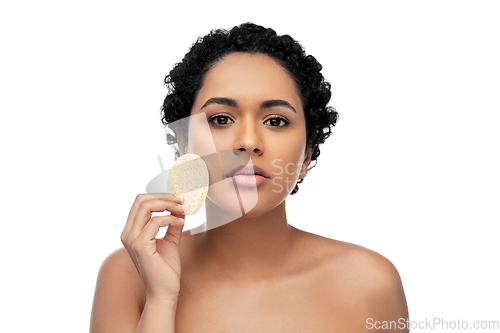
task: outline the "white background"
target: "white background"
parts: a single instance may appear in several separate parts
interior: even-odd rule
[[[269,1],[191,3],[111,1],[11,1],[0,6],[1,61],[0,66],[0,132],[2,145],[1,188],[2,322],[3,326],[13,325],[8,332],[29,332],[37,330],[56,332],[87,332],[97,272],[103,258],[122,245],[118,239],[135,196],[145,190],[146,183],[160,171],[156,155],[169,156],[159,112],[166,91],[162,79],[196,39],[215,28],[227,28],[248,21],[271,27],[281,34],[290,34],[323,64],[325,77],[333,84],[332,104],[341,116],[333,134],[322,147],[317,167],[310,172],[297,195],[288,199],[289,222],[300,229],[368,247],[389,258],[400,271],[412,320],[420,321],[437,317],[449,321],[500,320],[498,245],[500,166],[500,89],[499,4],[495,1],[342,1],[326,6],[315,1],[287,2],[277,6]]]

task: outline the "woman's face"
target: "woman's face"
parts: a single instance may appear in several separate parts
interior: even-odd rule
[[[293,189],[299,177],[305,177],[311,152],[306,152],[306,124],[301,99],[294,81],[282,66],[265,54],[231,53],[216,63],[205,75],[203,84],[196,97],[191,112],[192,116],[201,113],[205,113],[216,150],[222,159],[223,173],[227,178],[232,168],[223,166],[236,164],[230,162],[231,156],[246,156],[246,163],[258,166],[267,174],[268,178],[255,177],[253,187],[238,186],[240,196],[250,195],[248,191],[252,191],[257,194],[258,200],[255,206],[248,214],[258,216],[280,204]],[[208,198],[220,206],[230,201],[227,197],[229,192],[222,189],[216,190],[210,188]],[[207,139],[192,133],[189,144],[191,152],[203,151]],[[239,185],[249,178],[241,177]]]

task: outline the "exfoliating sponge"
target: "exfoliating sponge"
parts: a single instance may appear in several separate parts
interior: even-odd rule
[[[209,183],[209,174],[207,166],[201,157],[195,154],[186,154],[179,157],[171,169],[168,180],[168,192],[183,196],[184,200],[183,204],[185,213],[185,215],[191,215],[197,213],[202,206],[207,196]]]

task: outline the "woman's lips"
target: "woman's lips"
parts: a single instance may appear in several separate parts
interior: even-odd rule
[[[239,186],[246,187],[255,187],[261,185],[269,180],[266,178],[260,175],[247,175],[237,174],[231,177],[235,183]]]
[[[248,175],[254,175],[262,176],[266,178],[270,178],[269,177],[265,171],[257,165],[239,165],[230,171],[227,177],[231,177],[237,175],[237,174]]]

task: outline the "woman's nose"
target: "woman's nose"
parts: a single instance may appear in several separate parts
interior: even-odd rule
[[[237,131],[237,137],[236,137],[234,150],[244,151],[252,155],[253,154],[260,155],[263,153],[264,149],[260,133],[258,133],[258,130],[255,125],[248,122],[242,122],[242,128]]]

